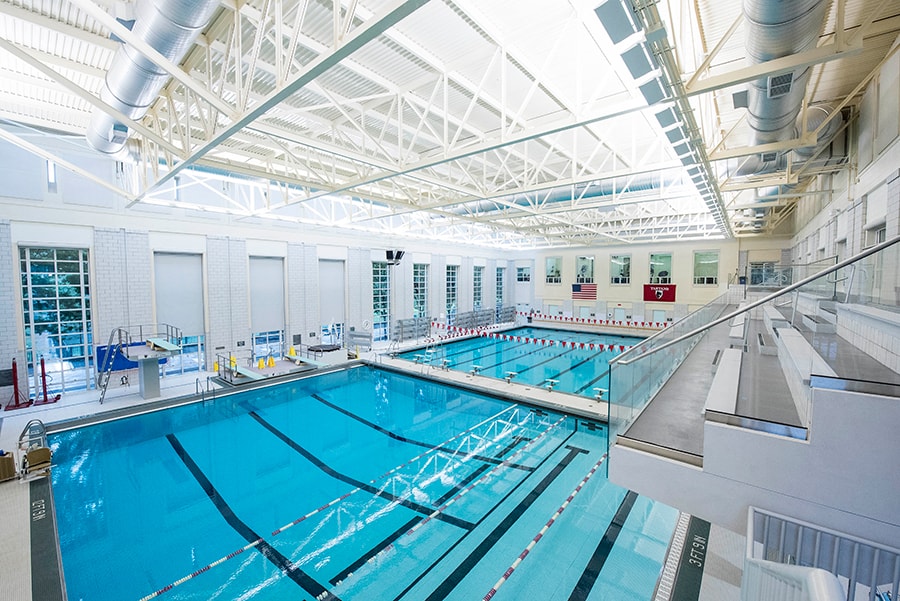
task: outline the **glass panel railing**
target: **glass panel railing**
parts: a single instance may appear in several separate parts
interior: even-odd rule
[[[672,346],[673,341],[719,317],[728,306],[731,293],[726,293],[622,354],[611,361],[610,378],[610,392],[607,400],[610,428],[613,433],[623,432],[634,420],[640,412],[702,338],[702,334],[682,340]],[[621,362],[644,354],[667,344],[666,352],[659,354],[651,361],[638,361],[627,364]]]
[[[738,304],[734,289],[610,361],[610,389],[607,401],[610,424],[610,445],[617,435],[627,429],[711,327],[737,318],[741,314],[794,293],[794,314],[803,314],[803,322],[809,329],[834,332],[834,323],[840,313],[843,322],[839,334],[886,366],[899,364],[893,341],[900,338],[900,249],[900,235],[838,263],[832,258],[795,268],[791,275],[792,283],[752,301],[744,300],[739,310],[724,313],[728,304]],[[836,374],[809,343],[798,340],[793,354],[794,374],[787,377],[802,426],[808,423],[811,394],[809,383],[813,375],[848,377],[852,374]],[[822,309],[833,313],[823,316]]]

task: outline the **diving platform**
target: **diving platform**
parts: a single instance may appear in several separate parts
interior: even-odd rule
[[[160,384],[159,367],[160,361],[183,352],[181,344],[183,337],[180,329],[168,324],[150,324],[118,327],[112,330],[106,347],[98,346],[96,356],[102,368],[98,373],[98,387],[101,391],[100,402],[102,403],[114,371],[123,371],[138,368],[141,398],[148,399],[160,397]]]
[[[246,352],[238,353],[233,352],[227,355],[217,354],[214,368],[217,374],[216,381],[226,386],[238,386],[315,370],[328,365],[327,363],[298,355],[290,356],[286,355],[279,358],[272,356],[257,358]]]

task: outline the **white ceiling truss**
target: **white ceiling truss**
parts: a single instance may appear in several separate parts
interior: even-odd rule
[[[119,182],[109,182],[131,207],[144,204],[227,214],[250,223],[281,223],[518,249],[784,233],[795,204],[817,176],[835,170],[814,157],[755,178],[736,177],[733,164],[764,152],[781,152],[809,144],[827,123],[792,139],[766,145],[750,144],[744,109],[734,108],[731,95],[752,80],[809,65],[814,70],[804,104],[831,103],[835,114],[855,111],[861,92],[891,51],[900,28],[900,8],[887,0],[833,0],[816,49],[751,66],[743,62],[743,20],[738,0],[448,0],[257,0],[221,2],[193,47],[176,63],[165,58],[115,18],[133,12],[132,0],[0,0],[0,74],[6,83],[0,91],[1,138],[96,180],[22,133],[37,128],[49,135],[84,136],[94,112],[103,111],[129,128]],[[172,77],[143,115],[132,119],[100,99],[105,77],[120,45],[114,35]],[[633,16],[634,33],[616,42],[595,7],[614,3]],[[758,188],[790,185],[759,203]],[[648,92],[656,79],[662,83],[662,97]],[[635,71],[636,54],[649,71]]]

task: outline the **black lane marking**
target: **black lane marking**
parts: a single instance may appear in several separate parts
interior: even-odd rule
[[[491,365],[487,366],[483,366],[482,371],[490,369],[504,365],[513,361],[517,361],[522,359],[528,356],[539,352],[543,350],[548,350],[542,345],[534,350],[524,354],[514,357],[508,358],[498,363]]]
[[[248,414],[273,434],[321,470],[330,476],[376,496],[383,498],[391,502],[395,502],[414,511],[427,516],[434,513],[434,509],[397,496],[377,488],[367,483],[355,479],[347,475],[336,471],[256,413],[252,411]],[[443,512],[434,516],[434,518],[466,530],[474,529],[474,524],[466,520],[447,515]]]
[[[433,505],[440,506],[446,501],[479,477],[491,467],[487,465],[482,465],[467,476],[456,485],[450,489],[433,502]],[[517,436],[507,446],[496,454],[496,457],[501,459],[511,450],[521,442],[531,440],[525,437]]]
[[[435,446],[429,443],[424,442],[411,439],[386,429],[325,399],[316,393],[309,395],[321,403],[395,440],[429,449],[435,449],[449,454],[467,456],[467,452],[442,446]],[[496,465],[504,462],[500,459],[479,455],[471,455],[473,459]],[[524,470],[529,472],[534,470],[534,468],[518,464],[508,464],[508,467]]]
[[[597,377],[592,380],[577,390],[574,394],[580,394],[587,389],[597,382],[605,377],[609,374],[609,370],[606,370]]]
[[[395,597],[393,601],[399,601],[417,584],[429,573],[460,544],[467,539],[469,533],[466,533],[448,547],[428,566],[417,576]],[[501,498],[477,521],[476,526],[481,524],[499,507],[516,492],[519,488],[525,484],[528,478],[524,478],[518,482]],[[535,469],[541,468],[546,463],[574,436],[574,432],[572,432],[541,460]]]
[[[617,511],[600,542],[591,557],[584,571],[569,597],[567,601],[582,601],[586,600],[598,577],[619,535],[638,496],[634,491],[628,491],[621,503]]]
[[[486,343],[479,346],[468,349],[464,349],[454,353],[447,353],[445,357],[452,357],[468,353],[473,353],[477,350],[489,348],[491,344],[498,341],[495,339],[491,339],[492,343]],[[495,356],[503,352],[503,351],[526,346],[526,343],[518,343],[514,346],[505,348],[501,347],[497,348],[494,352],[484,356],[481,358]],[[454,364],[454,366],[461,365],[475,360],[474,356],[472,359],[464,361]]]
[[[398,538],[423,520],[419,516],[412,519],[376,545],[352,564],[337,574],[334,578],[330,579],[330,583],[335,585],[351,574],[370,559],[394,542]],[[432,503],[438,507],[490,468],[488,465],[481,465],[460,483],[449,490],[437,500]],[[496,456],[501,458],[522,442],[531,441],[528,437],[516,436],[505,448],[498,452]]]
[[[267,559],[308,593],[321,600],[340,601],[338,597],[330,593],[327,589],[298,567],[295,567],[289,559],[274,548],[249,526],[236,516],[233,511],[201,469],[187,452],[173,433],[165,436],[174,450],[225,520],[231,527],[249,543],[261,540],[255,547]]]
[[[473,363],[476,361],[483,361],[488,358],[495,357],[498,355],[502,355],[502,353],[520,348],[526,347],[527,343],[521,342],[523,343],[516,343],[512,346],[504,347],[501,345],[497,346],[494,352],[478,357],[473,357],[468,360],[453,363],[451,367],[457,369],[468,363]],[[477,348],[486,348],[490,345],[486,344]],[[468,351],[463,352],[472,352],[476,349],[471,349]],[[455,353],[459,355],[463,353]]]
[[[370,559],[375,556],[395,541],[401,536],[421,521],[421,517],[414,517],[385,538],[375,545],[359,558],[328,581],[335,586],[362,566]]]
[[[589,451],[568,445],[569,452],[528,494],[487,536],[426,599],[426,601],[440,601],[446,598],[459,583],[483,558],[492,547],[498,542],[526,511],[577,456]]]
[[[517,372],[517,377],[522,374],[532,369],[558,359],[569,353],[573,352],[577,349],[573,348],[568,348],[570,349],[565,349],[561,352],[540,362],[534,363],[525,368]]]
[[[594,360],[594,359],[605,351],[600,351],[596,353],[589,356],[585,359],[566,369],[556,374],[552,379],[559,379],[563,374],[568,373],[589,362]]]

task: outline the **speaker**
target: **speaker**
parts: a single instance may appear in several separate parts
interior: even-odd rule
[[[386,250],[386,258],[387,262],[391,265],[395,265],[399,264],[405,252],[401,250]]]

